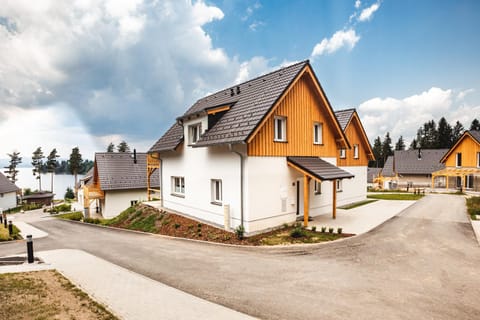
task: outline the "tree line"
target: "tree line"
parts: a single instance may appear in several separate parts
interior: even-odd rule
[[[38,181],[39,183],[39,190],[42,190],[41,183],[41,173],[51,173],[52,184],[51,184],[53,192],[53,183],[54,175],[57,174],[72,173],[75,177],[75,185],[77,182],[77,174],[84,174],[93,167],[93,161],[89,160],[83,160],[78,147],[73,148],[68,160],[59,161],[58,159],[60,156],[55,148],[45,157],[41,147],[38,147],[32,154],[32,159],[31,164],[33,167],[32,172]],[[22,163],[22,157],[20,156],[20,152],[14,151],[13,153],[7,154],[10,158],[8,166],[4,167],[6,169],[4,172],[7,178],[14,183],[17,181],[18,169],[17,170],[18,165]]]
[[[423,125],[418,128],[415,138],[411,142],[408,149],[450,149],[461,136],[465,130],[464,126],[458,121],[457,121],[452,125],[448,123],[446,119],[443,117],[436,123],[433,119],[424,123]],[[383,167],[388,157],[392,155],[394,150],[406,150],[406,145],[402,135],[400,137],[392,148],[392,140],[388,131],[382,140],[379,135],[375,139],[372,148],[376,160],[368,162],[370,167]],[[469,130],[480,130],[480,121],[475,118],[471,123]]]

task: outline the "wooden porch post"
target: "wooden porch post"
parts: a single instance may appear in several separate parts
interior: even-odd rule
[[[449,188],[449,177],[447,174],[446,179],[446,190],[450,189]]]
[[[305,175],[304,176],[304,226],[306,227],[308,226],[309,208],[309,189],[310,191],[309,184],[311,179],[309,176]]]
[[[435,177],[436,176],[432,175],[431,182],[431,188],[434,189],[434,181]]]
[[[337,188],[336,190],[337,179],[334,179],[332,184],[333,186],[332,190],[333,192],[332,210],[332,218],[335,219],[336,219],[336,203],[337,193],[336,195]]]

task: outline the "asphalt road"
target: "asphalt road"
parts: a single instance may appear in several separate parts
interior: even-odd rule
[[[367,234],[334,243],[296,247],[268,248],[238,248],[200,243],[106,229],[54,220],[31,223],[49,233],[49,237],[36,240],[34,246],[37,251],[64,248],[81,249],[119,265],[200,297],[263,319],[480,319],[480,249],[466,215],[463,196],[429,195],[400,214]],[[0,256],[25,252],[24,243],[0,244]]]

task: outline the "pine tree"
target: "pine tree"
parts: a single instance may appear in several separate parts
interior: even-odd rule
[[[393,151],[391,146],[392,140],[391,140],[389,132],[387,132],[382,143],[382,155],[383,163],[382,167],[384,165],[388,157],[388,156],[393,155]]]
[[[458,121],[456,121],[456,123],[452,130],[452,140],[454,144],[462,135],[464,131],[464,128],[462,124]]]
[[[59,156],[57,153],[57,151],[55,147],[50,153],[47,158],[47,171],[51,173],[51,191],[53,194],[54,178],[55,171],[58,165],[58,163],[57,159]]]
[[[114,147],[114,145],[111,141],[107,148],[107,152],[114,152],[115,145]]]
[[[400,136],[396,144],[395,145],[395,150],[405,150],[406,147],[403,139],[403,136]]]
[[[19,171],[16,169],[18,165],[22,162],[22,157],[19,157],[20,153],[15,151],[11,154],[7,154],[10,158],[9,165],[3,168],[8,169],[3,172],[6,173],[6,177],[12,182],[15,183],[18,179],[17,180],[17,175]]]
[[[438,125],[438,135],[437,148],[449,148],[451,147],[453,143],[452,134],[452,128],[449,123],[448,123],[444,117],[442,117],[439,122]]]
[[[410,144],[409,149],[409,150],[413,150],[417,149],[418,145],[418,143],[415,137]]]
[[[372,148],[374,156],[376,160],[377,161],[372,162],[370,165],[374,167],[383,167],[383,163],[381,163],[382,159],[382,145],[381,140],[379,136],[378,135],[376,139],[375,137],[374,143]]]
[[[33,153],[32,157],[32,161],[31,163],[33,167],[32,172],[33,170],[33,174],[39,182],[39,191],[41,191],[42,190],[41,185],[41,169],[43,165],[43,159],[45,158],[43,152],[39,146]]]
[[[69,168],[70,172],[74,175],[75,181],[75,197],[77,197],[77,176],[81,168],[82,162],[82,156],[79,151],[79,147],[73,147],[71,155],[70,153],[69,164]]]
[[[475,118],[472,122],[469,130],[475,130],[479,131],[480,129],[480,122],[479,120]]]
[[[130,148],[126,142],[125,141],[121,141],[118,145],[117,147],[117,151],[120,152],[130,152]]]

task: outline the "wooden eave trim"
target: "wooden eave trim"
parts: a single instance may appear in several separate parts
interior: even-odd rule
[[[368,147],[367,154],[373,156],[368,158],[371,160],[375,160],[374,154],[368,138],[366,134],[365,130],[359,117],[356,111],[354,111],[350,120],[346,127],[347,128],[350,124],[352,121],[355,116],[355,118],[360,128],[361,134],[367,147]]]
[[[444,163],[446,160],[451,154],[456,147],[461,144],[464,139],[465,139],[467,135],[476,143],[480,145],[479,141],[478,141],[471,135],[469,131],[466,131],[458,140],[447,152],[442,158],[441,157],[440,163]]]
[[[220,112],[227,111],[231,109],[231,104],[227,104],[229,105],[224,105],[216,107],[211,108],[206,110],[208,115],[212,115]]]
[[[287,165],[300,172],[306,176],[310,177],[310,178],[320,182],[323,180],[319,179],[307,171],[301,168],[287,160]]]
[[[287,95],[302,76],[304,73],[308,64],[296,75],[296,76],[293,80],[287,87],[277,100],[275,102],[271,108],[256,127],[254,131],[250,133],[251,134],[247,137],[246,142],[249,143],[254,139],[256,135],[272,115],[274,112],[278,107],[285,97]]]

